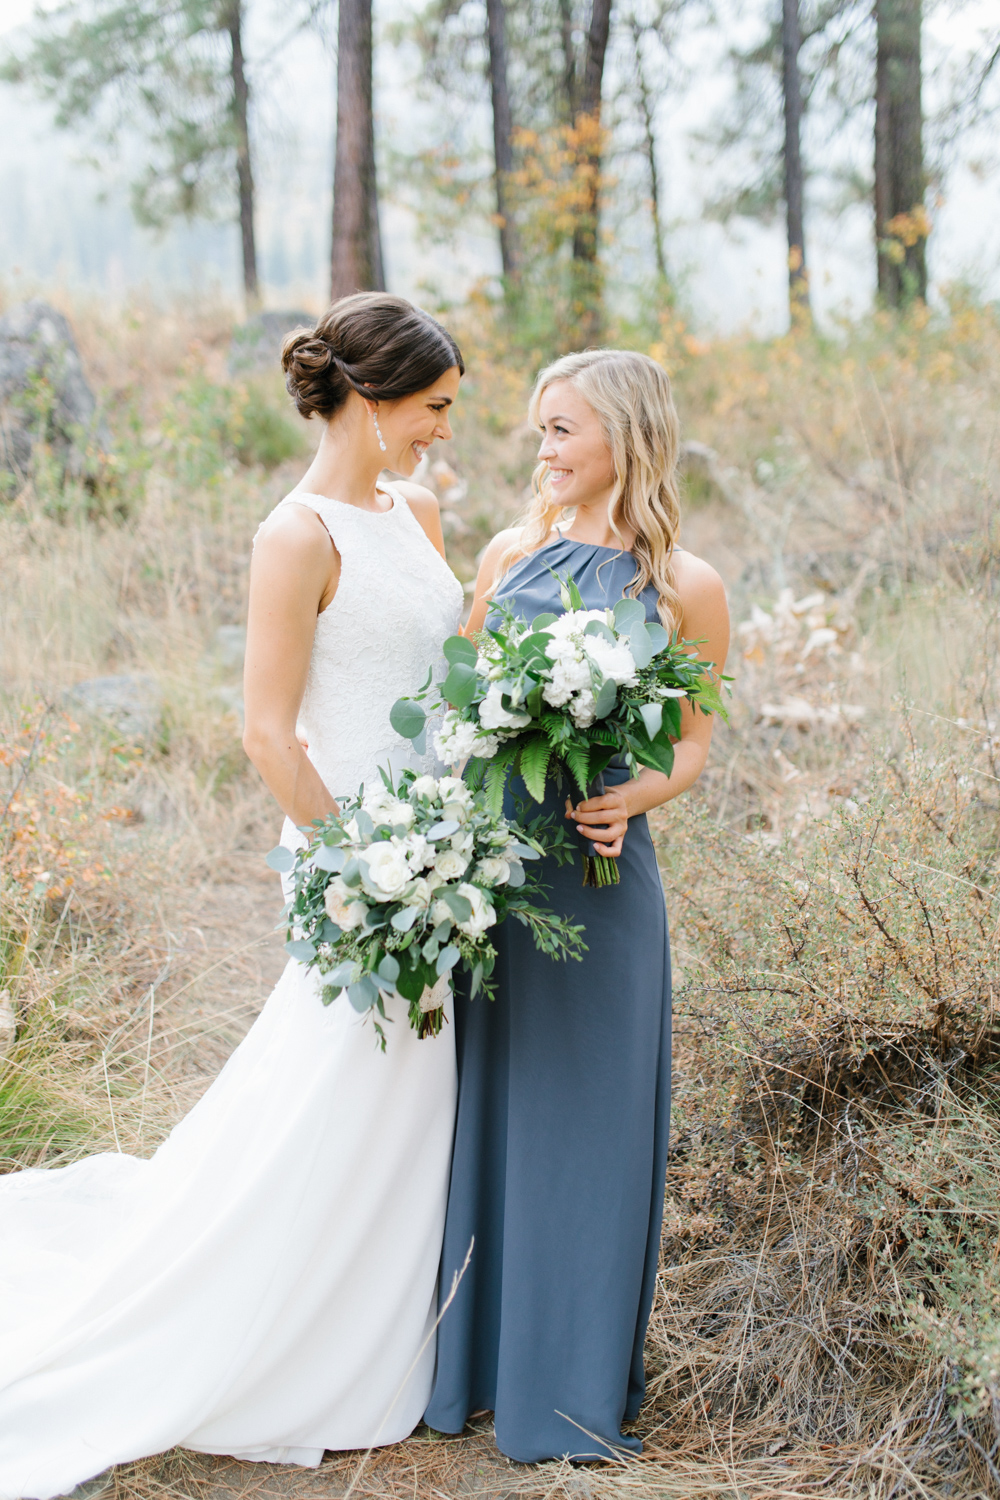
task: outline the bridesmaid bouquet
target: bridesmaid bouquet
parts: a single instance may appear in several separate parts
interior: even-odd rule
[[[531,930],[537,947],[556,958],[582,957],[584,928],[569,924],[538,903],[540,885],[524,865],[552,852],[560,860],[572,858],[566,833],[540,820],[516,831],[458,776],[432,777],[405,770],[396,786],[384,771],[381,786],[344,801],[340,812],[312,825],[310,844],[296,853],[280,845],[266,857],[271,868],[294,875],[294,890],[285,913],[288,923],[287,953],[324,976],[323,1001],[327,1005],[344,991],[355,1010],[385,1019],[384,998],[398,994],[408,1002],[410,1022],[421,1038],[439,1033],[455,967],[462,963],[470,971],[472,996],[481,989],[492,999],[491,976],[496,955],[487,930],[512,915]],[[377,1019],[373,1021],[384,1050],[385,1032]]]
[[[603,772],[613,758],[621,757],[635,776],[643,764],[670,776],[674,759],[673,741],[681,736],[680,700],[685,699],[706,713],[725,713],[713,663],[699,659],[695,643],[680,640],[658,623],[647,623],[643,603],[623,597],[611,610],[587,610],[574,580],[559,578],[564,615],[541,614],[528,625],[506,605],[497,606],[501,624],[480,633],[477,645],[463,636],[452,636],[443,646],[449,669],[443,681],[393,705],[391,720],[398,734],[420,741],[428,714],[449,705],[434,739],[440,757],[452,765],[467,759],[465,781],[475,791],[483,789],[487,808],[498,815],[508,773],[519,774],[532,798],[541,803],[550,779],[562,786],[566,774],[585,797],[603,792]],[[616,859],[584,854],[584,885],[605,886],[619,882]]]

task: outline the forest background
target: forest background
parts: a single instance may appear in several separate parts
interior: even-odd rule
[[[60,426],[57,367],[44,363],[3,414],[30,434],[30,459],[5,461],[0,517],[0,1150],[3,1169],[65,1162],[94,1149],[150,1151],[203,1090],[257,1012],[283,961],[275,890],[262,858],[277,834],[274,808],[242,753],[240,684],[247,557],[254,528],[300,473],[316,435],[294,418],[273,364],[274,328],[260,313],[380,283],[418,296],[454,328],[468,362],[452,443],[421,474],[440,497],[451,563],[468,587],[485,540],[524,505],[536,439],[524,421],[530,381],[549,355],[599,339],[647,351],[670,371],[683,423],[684,541],[723,573],[734,613],[732,711],[697,789],[654,819],[676,959],[674,1111],[661,1270],[648,1344],[643,1459],[582,1473],[556,1464],[523,1469],[499,1459],[484,1421],[453,1442],[425,1430],[386,1454],[332,1456],[316,1476],[176,1454],[113,1471],[90,1494],[237,1494],[712,1496],[955,1496],[1000,1494],[1000,1203],[997,988],[1000,743],[997,684],[999,367],[996,224],[1000,33],[989,8],[908,0],[718,9],[689,0],[444,3],[374,15],[365,0],[267,10],[266,0],[75,0],[6,33],[0,108],[45,130],[1,169],[0,198],[20,181],[22,216],[4,216],[0,314],[41,296],[68,318],[98,404],[86,425]],[[307,77],[337,76],[337,120],[281,115],[287,57],[308,57]],[[58,162],[57,131],[76,165],[65,197],[23,179],[25,163]],[[277,275],[267,226],[286,219],[299,235],[297,270]],[[103,179],[111,198],[88,218],[75,208]],[[313,153],[315,193],[301,191],[300,157]]]

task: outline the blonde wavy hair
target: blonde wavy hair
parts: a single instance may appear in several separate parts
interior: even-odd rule
[[[679,423],[667,374],[653,359],[640,353],[610,349],[595,349],[563,356],[538,375],[529,406],[529,420],[538,427],[542,393],[557,381],[569,380],[598,416],[611,453],[615,479],[609,507],[610,528],[625,551],[624,532],[635,534],[631,550],[636,562],[636,573],[626,592],[634,597],[652,583],[658,591],[658,612],[667,629],[680,625],[681,603],[675,588],[672,555],[680,524],[678,477]],[[522,521],[521,535],[499,558],[493,589],[513,562],[546,544],[561,509],[551,498],[548,464],[540,462],[533,473],[533,495]]]

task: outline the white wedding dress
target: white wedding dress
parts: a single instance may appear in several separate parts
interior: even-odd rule
[[[310,973],[291,960],[253,1027],[207,1092],[150,1160],[103,1153],[62,1169],[27,1170],[0,1179],[0,1498],[57,1496],[110,1466],[180,1445],[203,1452],[316,1466],[327,1449],[363,1448],[402,1440],[420,1420],[429,1392],[436,1352],[432,1335],[456,1096],[453,1027],[447,1024],[436,1039],[417,1040],[398,1001],[383,1055],[370,1024],[341,999],[325,1008]],[[285,497],[319,514],[343,558],[335,600],[319,618],[300,718],[314,763],[334,796],[353,792],[383,764],[419,763],[388,723],[394,699],[419,688],[458,620],[463,591],[400,495],[388,489],[393,508],[379,514],[307,494]],[[301,837],[286,820],[284,842]]]

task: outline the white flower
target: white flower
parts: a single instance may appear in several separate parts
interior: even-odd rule
[[[411,879],[411,870],[406,858],[405,850],[394,840],[379,842],[371,845],[360,858],[364,883],[374,894],[384,897],[398,896]]]
[[[433,892],[446,882],[445,880],[436,869],[432,869],[425,878],[429,890]]]
[[[430,905],[432,894],[432,888],[429,880],[419,876],[413,883],[407,894],[405,902],[406,906],[413,906],[425,908]]]
[[[454,923],[454,916],[446,902],[440,899],[434,901],[430,908],[430,919],[435,927],[447,923],[449,927]]]
[[[415,810],[408,801],[393,800],[386,803],[381,810],[381,820],[393,826],[411,827],[415,817]]]
[[[433,862],[435,851],[434,847],[422,834],[412,833],[403,840],[400,846],[404,853],[411,871],[415,872],[421,870],[427,865]]]
[[[352,816],[353,817],[343,824],[344,831],[349,841],[353,844],[357,844],[361,842],[361,837],[356,818]]]
[[[367,908],[364,903],[353,897],[351,892],[339,876],[330,881],[326,889],[324,900],[325,909],[331,920],[344,930],[348,930],[361,926],[367,913]]]
[[[613,645],[601,636],[591,636],[586,639],[585,648],[592,661],[596,664],[603,676],[619,685],[635,683],[637,674],[636,663],[627,645],[621,641]]]
[[[487,759],[495,755],[499,745],[497,737],[483,734],[473,722],[461,720],[456,712],[451,711],[445,717],[440,730],[435,733],[434,740],[435,749],[443,761],[451,765],[464,760],[473,755]]]
[[[553,668],[550,681],[544,684],[542,695],[545,701],[555,708],[567,703],[574,693],[582,689],[589,689],[591,682],[591,673],[589,663],[584,659],[572,658],[558,662]]]
[[[486,730],[502,728],[521,729],[531,723],[531,715],[507,710],[502,707],[502,692],[499,684],[493,683],[485,697],[478,707],[479,721]]]
[[[434,865],[435,871],[446,881],[456,880],[465,873],[469,862],[465,855],[455,849],[447,849],[439,852],[435,858]]]
[[[477,881],[488,886],[502,885],[508,881],[510,873],[510,865],[506,860],[499,857],[486,857],[477,864],[474,874]]]
[[[473,797],[471,790],[461,777],[445,776],[439,780],[440,795],[443,803],[459,803],[467,807],[472,803]]]
[[[452,849],[464,854],[471,854],[474,847],[474,837],[472,831],[465,831],[453,835],[449,841]]]
[[[578,694],[570,703],[569,708],[570,714],[576,726],[583,729],[588,726],[594,721],[595,694],[589,689]]]
[[[458,893],[466,898],[472,907],[472,912],[468,920],[456,923],[460,930],[472,938],[479,938],[496,921],[496,912],[482,891],[476,886],[463,882],[458,888]]]
[[[423,775],[416,778],[410,786],[410,795],[433,800],[437,798],[438,792],[438,784],[435,778],[429,775]]]

